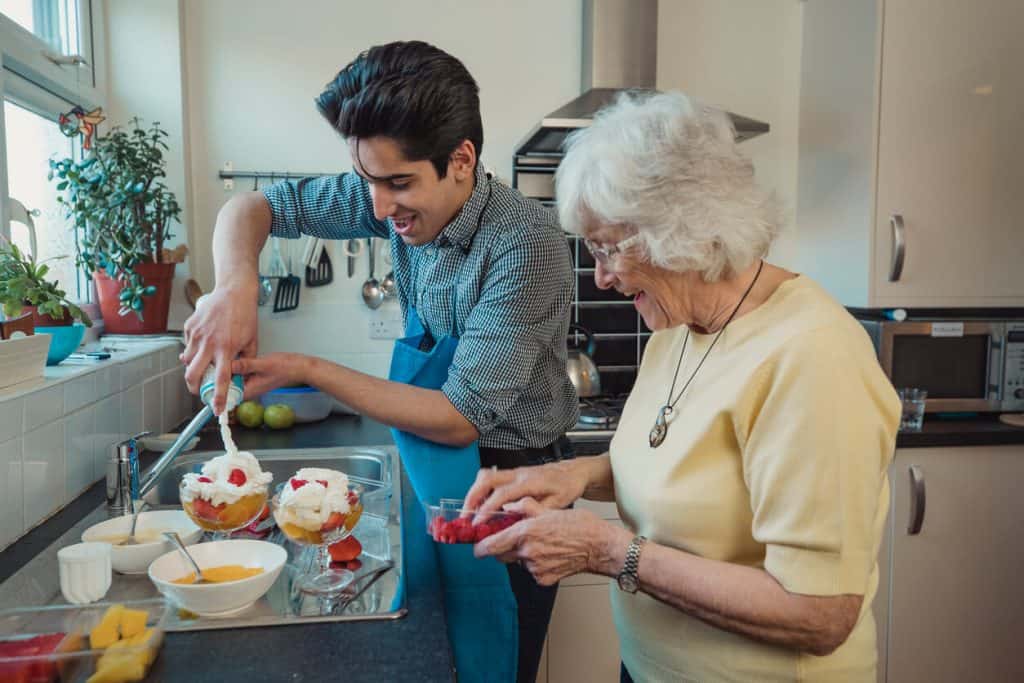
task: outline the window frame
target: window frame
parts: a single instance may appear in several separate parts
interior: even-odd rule
[[[106,65],[103,57],[105,41],[104,3],[93,0],[72,0],[77,4],[80,54],[87,62],[86,66],[58,65],[45,56],[53,53],[53,48],[41,38],[6,16],[0,14],[0,99],[8,99],[20,106],[56,122],[58,116],[76,104],[88,110],[98,107],[106,107]],[[9,193],[6,141],[6,126],[4,109],[0,106],[0,235],[10,238],[10,219],[7,208]],[[72,149],[75,157],[81,154],[80,144]]]

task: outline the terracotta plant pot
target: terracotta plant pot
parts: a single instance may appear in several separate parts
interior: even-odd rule
[[[30,305],[25,305],[22,309],[26,312],[31,313],[35,327],[44,327],[67,326],[72,325],[74,321],[69,310],[66,306],[62,308],[63,314],[63,318],[55,318],[47,314],[40,314],[36,306]]]
[[[34,334],[34,326],[32,316],[28,313],[24,313],[18,317],[7,320],[0,320],[0,340],[10,339],[17,333],[21,333],[26,336],[30,336]]]
[[[106,333],[114,334],[158,334],[166,331],[175,266],[173,263],[144,263],[135,267],[145,286],[154,286],[156,290],[155,294],[143,298],[142,321],[133,311],[121,317],[118,312],[121,307],[119,296],[123,285],[122,281],[111,279],[103,270],[97,270],[93,276]]]

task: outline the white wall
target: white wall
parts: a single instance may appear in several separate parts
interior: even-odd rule
[[[172,248],[180,243],[195,244],[190,237],[192,199],[186,182],[189,153],[183,94],[181,28],[181,0],[106,0],[105,29],[108,49],[106,54],[108,93],[107,124],[128,125],[131,118],[138,116],[146,128],[156,120],[168,132],[167,171],[166,183],[183,208],[180,224],[172,225],[173,237],[167,245]],[[170,329],[180,329],[190,312],[184,298],[184,284],[194,271],[194,256],[176,268],[169,322]]]
[[[383,3],[324,0],[287,4],[274,0],[185,0],[184,13],[191,188],[194,201],[195,273],[205,291],[214,285],[209,246],[216,213],[228,198],[216,173],[229,160],[235,169],[335,172],[351,168],[345,145],[321,118],[312,101],[341,68],[368,46],[395,40],[420,39],[433,43],[462,59],[480,85],[485,138],[482,161],[504,178],[510,178],[513,147],[543,115],[580,93],[581,1],[577,0],[393,0]],[[369,340],[369,321],[374,317],[397,315],[395,303],[373,313],[362,305],[358,292],[368,269],[364,256],[354,279],[347,280],[338,248],[334,248],[335,284],[319,289],[303,289],[297,312],[272,314],[261,308],[261,351],[303,349],[378,375],[386,372],[391,343]],[[251,183],[236,184],[236,190],[252,190]]]
[[[663,0],[659,4],[657,83],[659,89],[677,89],[711,104],[771,124],[770,133],[743,143],[744,151],[752,158],[760,183],[775,190],[789,217],[786,231],[773,248],[770,259],[778,265],[793,267],[798,263],[798,226],[793,226],[797,192],[797,154],[802,15],[802,3],[797,0]]]

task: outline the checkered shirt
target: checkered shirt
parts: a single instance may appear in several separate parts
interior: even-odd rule
[[[504,449],[539,448],[551,444],[576,423],[579,401],[566,373],[566,341],[575,281],[569,250],[554,213],[486,174],[478,165],[473,193],[461,210],[430,244],[410,248],[382,221],[375,219],[367,181],[353,173],[281,182],[263,189],[273,213],[271,234],[285,238],[298,238],[302,234],[337,240],[371,236],[389,239],[403,319],[407,322],[411,306],[415,306],[424,327],[436,340],[451,332],[453,314],[460,343],[442,391],[457,410],[480,431],[480,446]]]

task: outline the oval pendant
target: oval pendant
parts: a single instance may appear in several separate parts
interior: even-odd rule
[[[666,418],[667,412],[672,409],[668,406],[663,406],[659,412],[654,425],[649,434],[649,443],[651,448],[656,448],[664,442],[667,434],[667,425]]]

